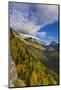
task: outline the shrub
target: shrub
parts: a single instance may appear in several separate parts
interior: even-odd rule
[[[30,80],[30,85],[32,86],[37,85],[37,73],[34,71],[32,71],[32,74]]]
[[[26,85],[23,80],[13,80],[13,82],[12,82],[16,88],[17,87],[26,86]]]
[[[18,63],[17,68],[18,77],[23,80],[26,78],[26,65],[24,64],[19,64]]]

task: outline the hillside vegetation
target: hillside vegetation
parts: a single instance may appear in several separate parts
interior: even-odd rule
[[[57,73],[53,70],[52,70],[44,65],[42,62],[42,61],[47,62],[48,60],[48,58],[45,54],[46,48],[40,43],[39,43],[31,38],[30,40],[30,38],[26,39],[25,37],[25,39],[20,35],[15,32],[11,27],[10,30],[10,54],[14,63],[15,63],[17,71],[17,79],[12,81],[13,85],[16,87],[31,86],[46,85],[57,85],[59,83],[58,80],[59,82],[58,77],[58,73]],[[52,52],[52,58],[56,57],[57,60],[57,53],[55,53],[55,56]]]

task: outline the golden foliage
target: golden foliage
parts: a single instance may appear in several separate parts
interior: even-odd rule
[[[26,65],[24,64],[18,64],[17,67],[17,71],[18,73],[23,72],[25,72]]]
[[[26,70],[26,65],[24,64],[18,64],[17,66],[17,70],[18,76],[19,78],[24,79],[26,75],[25,76]]]
[[[37,85],[37,73],[34,71],[32,71],[32,74],[30,80],[30,85],[32,86]]]
[[[34,47],[36,46],[38,48],[35,44],[35,46],[33,44],[33,46],[29,44],[30,45],[28,45],[21,40],[20,35],[18,38],[18,35],[14,33],[11,32],[10,44],[10,48],[12,59],[16,65],[18,77],[20,79],[15,81],[14,80],[14,84],[17,88],[17,86],[20,87],[20,81],[19,80],[21,80],[23,80],[27,83],[25,84],[29,86],[42,85],[47,85],[52,82],[52,84],[55,84],[58,80],[58,76],[57,78],[55,73],[55,76],[53,71],[52,74],[52,75],[51,74],[51,70],[48,69],[50,68],[45,68],[47,67],[43,64],[42,63],[41,61],[43,60],[44,61],[48,61],[48,59],[44,54],[43,52],[45,51],[37,49]],[[52,54],[52,58],[56,60],[57,58],[58,60],[58,53],[57,52]],[[52,76],[50,76],[50,77],[47,75],[50,75]]]

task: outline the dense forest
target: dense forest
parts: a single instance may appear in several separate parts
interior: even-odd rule
[[[10,50],[10,55],[12,59],[12,60],[15,64],[17,72],[17,79],[13,80],[12,79],[12,84],[16,87],[30,86],[34,86],[47,85],[57,85],[59,84],[59,80],[58,76],[59,78],[58,64],[57,64],[59,61],[58,49],[56,48],[59,46],[55,46],[57,47],[55,48],[54,44],[50,45],[50,48],[48,45],[48,47],[43,44],[44,43],[39,42],[34,39],[30,37],[27,37],[23,38],[23,36],[16,33],[15,30],[14,31],[11,27],[10,29],[10,48],[9,52]],[[50,61],[49,59],[50,57]],[[53,48],[55,49],[52,49]]]

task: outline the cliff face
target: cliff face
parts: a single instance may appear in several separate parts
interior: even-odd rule
[[[10,56],[9,65],[10,63],[9,71],[9,75],[10,73],[9,78],[9,85],[10,87],[14,87],[13,82],[12,84],[13,80],[16,80],[17,78],[17,72],[15,64]]]

